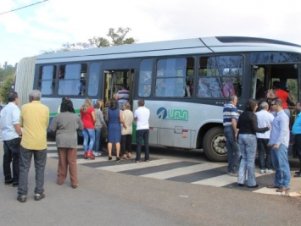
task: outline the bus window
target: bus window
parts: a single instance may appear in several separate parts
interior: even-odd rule
[[[151,93],[152,70],[153,64],[153,60],[149,59],[145,60],[143,60],[140,65],[139,79],[138,84],[138,95],[141,97],[149,97]]]
[[[54,87],[55,69],[57,67],[50,65],[46,66],[44,66],[40,67],[39,83],[38,88],[39,89],[41,90],[42,95],[52,95],[53,93]]]
[[[85,77],[86,73],[82,72],[81,67],[82,69],[82,64],[66,64],[64,68],[64,75],[60,80],[59,78],[58,90],[58,94],[61,95],[68,95],[73,96],[82,95],[83,90],[85,84],[83,84]],[[61,65],[59,69],[63,68]]]
[[[197,96],[200,97],[221,97],[222,95],[221,91],[220,82],[218,77],[201,77],[200,79],[199,77],[198,90]]]
[[[187,96],[187,88],[193,87],[193,77],[188,77],[191,73],[193,76],[193,67],[194,63],[193,58],[171,58],[169,59],[162,59],[158,61],[157,65],[156,84],[156,88],[155,95],[159,97],[182,97]],[[190,92],[193,90],[188,90]],[[190,95],[191,97],[191,92]]]
[[[197,95],[198,97],[221,98],[221,97],[226,98],[230,96],[235,95],[240,96],[240,91],[242,71],[243,58],[240,56],[215,56],[213,57],[201,57],[199,63],[199,75],[198,90]]]
[[[88,96],[96,96],[98,93],[98,89],[100,81],[100,70],[101,68],[99,63],[91,63],[89,69],[88,87]]]

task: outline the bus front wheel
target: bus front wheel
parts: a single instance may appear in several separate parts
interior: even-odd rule
[[[224,134],[223,128],[219,127],[215,127],[210,129],[206,132],[206,133],[203,140],[203,146],[204,152],[207,158],[211,161],[216,161],[218,162],[227,161],[227,151],[225,146],[226,140]]]

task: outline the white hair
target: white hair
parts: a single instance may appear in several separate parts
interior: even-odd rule
[[[40,100],[41,96],[41,92],[38,90],[32,90],[29,94],[29,99],[32,100]]]

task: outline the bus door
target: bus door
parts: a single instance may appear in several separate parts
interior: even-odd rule
[[[252,92],[252,97],[258,100],[266,99],[268,92],[272,92],[273,84],[279,84],[280,88],[285,90],[289,93],[290,101],[288,102],[289,108],[291,112],[292,117],[295,113],[294,104],[298,101],[299,93],[298,70],[298,64],[268,64],[266,65],[252,65],[253,70],[252,87],[253,87]]]
[[[105,103],[108,103],[110,99],[114,98],[114,96],[120,89],[124,88],[128,90],[129,90],[129,101],[132,107],[133,92],[134,88],[133,78],[134,80],[134,69],[119,69],[113,70],[115,69],[104,70],[104,76],[105,80],[104,87],[104,99]]]
[[[265,94],[268,90],[273,88],[273,82],[278,81],[281,88],[287,90],[294,99],[297,100],[298,94],[298,66],[295,64],[282,64],[278,65],[253,65],[253,94],[252,96],[257,99],[265,98]]]

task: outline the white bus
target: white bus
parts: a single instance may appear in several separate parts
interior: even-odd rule
[[[40,55],[36,57],[23,59],[18,65],[15,88],[20,95],[21,102],[27,102],[29,90],[38,89],[42,91],[42,101],[50,107],[51,117],[55,116],[62,97],[67,96],[71,98],[77,111],[86,97],[93,100],[102,99],[106,102],[116,93],[119,87],[124,86],[130,90],[130,98],[131,104],[136,110],[138,98],[143,98],[151,112],[149,141],[151,145],[159,145],[178,148],[203,150],[208,159],[215,161],[225,161],[227,153],[225,146],[225,139],[223,134],[222,113],[224,103],[228,101],[230,95],[237,95],[239,99],[239,108],[243,108],[244,103],[250,98],[258,99],[265,96],[263,91],[270,89],[273,81],[279,80],[296,100],[300,99],[299,87],[301,75],[301,46],[296,44],[274,40],[248,37],[210,37],[190,39],[126,45],[114,47],[89,49]]]

